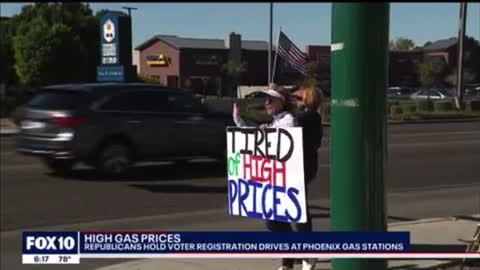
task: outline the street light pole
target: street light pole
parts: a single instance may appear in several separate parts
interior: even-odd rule
[[[461,2],[460,5],[459,27],[458,38],[458,55],[457,66],[458,64],[457,73],[457,89],[456,108],[459,110],[463,109],[463,76],[464,71],[463,67],[464,63],[464,48],[465,32],[466,22],[467,2]]]
[[[131,10],[137,10],[137,8],[133,7],[122,7],[122,9],[126,9],[128,13],[128,16],[131,17]]]
[[[386,90],[388,83],[389,3],[365,3],[332,3],[332,40],[331,51],[332,89],[331,108],[332,112],[331,133],[331,225],[332,231],[387,231],[386,216],[384,174],[386,138]],[[333,259],[331,269],[338,270],[383,270],[387,269],[387,262],[383,259]]]

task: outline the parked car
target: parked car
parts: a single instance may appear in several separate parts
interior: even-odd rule
[[[96,167],[102,172],[119,174],[126,172],[131,165],[140,161],[185,160],[200,157],[212,157],[224,159],[226,144],[225,127],[233,124],[230,115],[211,112],[187,90],[164,87],[156,85],[128,83],[99,83],[95,84],[76,84],[44,87],[29,103],[22,121],[16,149],[23,154],[37,156],[43,159],[48,167],[58,173],[68,172],[76,162],[82,162]]]
[[[479,87],[465,89],[465,90],[464,94],[466,98],[471,99],[480,99],[480,86],[477,86]]]
[[[266,94],[260,91],[255,91],[246,95],[245,96],[246,99],[249,99],[262,98],[266,97]]]
[[[414,91],[414,89],[406,87],[389,87],[387,90],[387,98],[409,98],[410,96]]]
[[[447,99],[452,97],[451,93],[447,91],[438,89],[425,89],[416,92],[411,95],[410,98],[414,100],[425,100],[429,99],[434,100],[438,100]]]

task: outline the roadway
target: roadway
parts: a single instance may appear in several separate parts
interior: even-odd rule
[[[225,223],[225,230],[254,228],[244,223],[245,218],[232,218],[226,214],[226,169],[215,162],[199,161],[181,165],[165,163],[136,168],[131,174],[120,179],[102,179],[90,168],[80,167],[68,178],[52,176],[37,159],[18,155],[15,151],[13,137],[1,137],[1,176],[0,180],[1,208],[2,259],[6,253],[11,260],[2,260],[2,268],[17,269],[19,258],[13,259],[14,254],[20,254],[12,248],[20,245],[20,232],[24,230],[43,229],[71,230],[88,228],[107,229],[135,228],[140,229],[181,229],[190,224],[198,224],[198,228],[211,228],[209,224]],[[405,221],[423,218],[468,215],[480,212],[480,122],[464,123],[390,125],[388,129],[388,160],[386,169],[386,182],[389,222]],[[328,229],[329,207],[329,177],[330,169],[328,128],[320,154],[319,172],[311,187],[311,199],[316,202],[315,228]],[[26,266],[18,269],[31,269]],[[104,261],[93,265],[108,263]]]

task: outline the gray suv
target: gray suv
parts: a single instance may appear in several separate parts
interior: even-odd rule
[[[29,103],[21,123],[21,128],[17,141],[17,150],[23,154],[39,156],[44,160],[46,165],[56,173],[67,173],[77,161],[98,168],[101,172],[118,174],[123,173],[136,162],[145,161],[184,160],[202,157],[224,158],[226,143],[225,127],[233,124],[230,115],[211,112],[188,90],[164,87],[156,85],[129,83],[98,83],[94,84],[80,84],[45,86]]]

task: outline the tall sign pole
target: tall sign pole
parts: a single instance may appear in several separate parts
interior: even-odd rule
[[[128,81],[132,81],[135,75],[132,66],[132,50],[131,17],[122,12],[108,12],[99,19],[100,35],[99,41],[100,49],[100,64],[97,68],[97,81],[101,82],[112,81],[123,82]]]
[[[331,47],[332,93],[331,103],[332,113],[331,140],[331,225],[332,231],[387,231],[386,216],[384,173],[386,138],[386,90],[388,83],[389,3],[363,3],[332,3],[332,43]],[[366,270],[370,269],[383,270],[387,269],[387,261],[383,259],[333,259],[332,270]]]
[[[458,64],[457,73],[457,89],[456,106],[458,110],[463,109],[463,79],[464,51],[465,29],[466,25],[466,21],[467,3],[462,1],[460,4],[459,26],[458,37],[458,57],[457,66]]]
[[[272,52],[273,28],[273,2],[270,2],[269,7],[270,12],[269,21],[270,19],[269,26],[269,33],[270,37],[269,41],[268,58],[268,82],[269,84],[272,83]]]
[[[128,16],[131,17],[131,10],[137,10],[137,8],[133,7],[122,7],[122,9],[126,9],[128,13]]]

